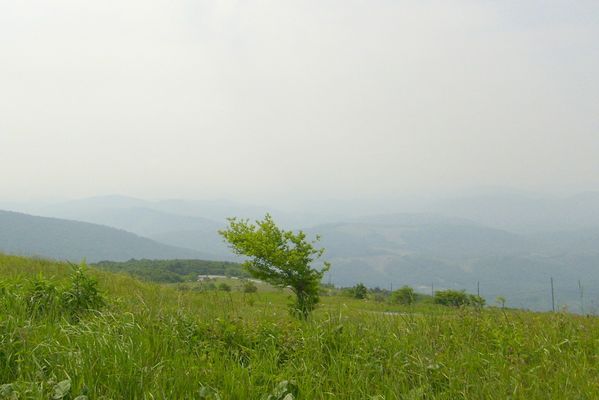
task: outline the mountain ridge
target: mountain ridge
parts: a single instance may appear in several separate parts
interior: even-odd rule
[[[13,254],[44,257],[63,260],[78,261],[85,259],[90,262],[94,262],[106,260],[123,261],[134,258],[155,258],[159,259],[180,258],[204,258],[205,254],[189,249],[179,248],[156,242],[150,239],[122,230],[108,226],[49,217],[36,216],[17,212],[0,210],[0,251]]]

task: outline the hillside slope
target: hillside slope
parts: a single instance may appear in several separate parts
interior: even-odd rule
[[[13,399],[85,398],[94,399],[389,399],[599,399],[597,344],[599,318],[561,313],[533,313],[499,308],[459,309],[435,305],[404,306],[338,296],[325,296],[309,321],[295,320],[287,310],[288,293],[279,290],[248,293],[238,290],[227,292],[194,286],[162,285],[142,282],[125,275],[91,269],[78,271],[65,264],[0,255],[0,360],[0,398]],[[74,289],[82,280],[99,291]]]
[[[360,218],[349,222],[321,225],[308,230],[312,235],[320,234],[327,259],[332,262],[331,278],[334,283],[346,286],[361,282],[371,286],[389,287],[407,284],[429,293],[433,284],[436,289],[450,288],[476,291],[479,283],[482,295],[491,303],[499,296],[504,296],[512,306],[543,310],[551,309],[550,277],[554,277],[555,295],[557,307],[567,306],[572,310],[581,311],[579,279],[584,286],[584,300],[587,310],[599,304],[599,273],[596,268],[599,263],[599,251],[592,251],[594,240],[599,234],[593,230],[540,235],[522,235],[483,226],[464,220],[425,214],[400,214]]]
[[[0,210],[0,251],[15,254],[46,257],[64,260],[79,261],[84,258],[91,262],[104,260],[123,261],[135,258],[168,259],[179,258],[183,259],[198,258],[206,258],[204,254],[196,251],[170,246],[118,229],[89,223],[36,216]]]

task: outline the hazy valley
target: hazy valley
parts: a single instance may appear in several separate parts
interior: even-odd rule
[[[321,235],[326,254],[333,267],[323,280],[342,286],[352,286],[359,282],[386,289],[408,284],[427,294],[433,288],[466,289],[471,292],[478,290],[491,304],[497,296],[504,296],[510,306],[543,310],[551,309],[550,277],[554,277],[556,304],[577,312],[581,311],[581,289],[587,312],[594,311],[599,302],[599,222],[596,218],[599,201],[595,194],[586,194],[563,199],[537,198],[538,210],[531,216],[534,204],[530,198],[512,196],[510,202],[503,201],[506,196],[456,199],[439,204],[426,204],[415,212],[365,216],[313,214],[306,218],[311,224],[298,223],[305,214],[272,211],[273,216],[294,229],[303,229],[312,236]],[[22,210],[40,214],[47,218],[4,212],[0,214],[0,251],[78,261],[85,258],[90,262],[107,260],[120,261],[131,259],[194,259],[240,261],[226,246],[217,232],[225,225],[227,216],[259,218],[268,208],[230,202],[173,200],[156,202],[118,196],[106,196],[54,204],[21,206]],[[525,230],[518,228],[523,224],[530,228]]]

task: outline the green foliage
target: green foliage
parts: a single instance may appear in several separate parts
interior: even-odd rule
[[[71,388],[71,381],[68,379],[60,382],[55,385],[53,391],[52,399],[55,400],[59,400],[64,398],[68,396]]]
[[[436,291],[434,295],[434,303],[442,305],[456,307],[464,306],[469,304],[469,298],[465,291],[448,290]]]
[[[19,396],[18,397],[18,392],[15,391],[12,384],[4,384],[0,385],[0,399],[13,400],[18,400]]]
[[[486,301],[483,297],[476,295],[469,295],[469,303],[470,305],[475,307],[480,308],[484,307],[486,303]]]
[[[26,291],[24,295],[27,309],[29,315],[35,318],[44,317],[51,319],[65,314],[71,319],[76,321],[84,314],[91,310],[98,310],[105,305],[105,301],[102,295],[97,288],[97,281],[86,273],[87,266],[83,263],[74,268],[71,274],[68,284],[60,288],[53,282],[46,279],[40,274],[34,279],[28,282],[26,287]]]
[[[292,400],[296,399],[299,394],[299,389],[295,382],[285,380],[280,382],[272,392],[272,393],[265,397],[264,400]]]
[[[258,291],[258,288],[255,283],[249,280],[245,280],[243,283],[242,288],[243,286],[243,292],[248,293],[254,293]]]
[[[71,285],[72,268],[65,264],[0,255],[0,399],[123,399],[339,399],[599,399],[598,318],[559,313],[536,313],[514,310],[454,308],[416,302],[414,306],[363,301],[347,297],[327,295],[308,322],[296,320],[287,313],[285,291],[262,291],[259,296],[248,296],[239,291],[178,291],[176,286],[142,282],[127,276],[89,269],[86,274],[93,277],[110,305],[74,321],[67,318],[46,319],[29,315],[28,296],[37,278],[60,292]],[[256,303],[249,307],[246,298],[253,298]]]
[[[212,275],[236,277],[248,277],[249,275],[240,264],[231,262],[196,260],[131,260],[124,262],[113,262],[105,261],[93,264],[94,267],[108,271],[115,272],[124,272],[145,280],[157,282],[172,283],[191,281],[196,281],[199,275]]]
[[[367,297],[368,291],[367,287],[362,283],[358,283],[352,288],[353,293],[353,297],[357,299],[364,299]]]
[[[373,296],[373,299],[377,302],[382,302],[386,301],[387,297],[384,293],[380,292],[375,292]]]
[[[485,299],[479,296],[475,295],[468,294],[463,290],[459,291],[453,290],[435,291],[434,302],[438,304],[455,307],[466,306],[472,306],[480,308],[485,305]]]
[[[232,291],[231,290],[231,286],[228,284],[224,282],[221,282],[218,286],[218,290],[228,292]]]
[[[228,228],[219,232],[230,245],[234,253],[250,258],[242,264],[252,276],[278,287],[289,287],[297,297],[292,309],[295,314],[305,319],[315,307],[319,300],[320,281],[330,266],[326,261],[322,270],[312,269],[311,264],[322,256],[324,249],[318,249],[314,247],[316,241],[308,241],[305,234],[301,230],[297,233],[283,230],[277,227],[271,216],[267,214],[263,221],[256,221],[256,225],[249,223],[249,220],[239,220],[235,218],[230,218]]]
[[[68,311],[73,319],[78,320],[84,314],[90,311],[102,308],[105,304],[104,298],[99,291],[97,285],[97,281],[86,273],[87,269],[86,265],[83,263],[75,267],[71,277],[69,286],[61,294],[61,301],[64,309]]]
[[[36,278],[29,283],[25,295],[25,297],[29,314],[35,317],[44,316],[51,314],[55,314],[58,312],[59,300],[60,296],[56,285],[51,281],[44,279],[43,275],[39,274]]]
[[[352,298],[354,298],[354,288],[352,287],[342,287],[336,292],[342,296]]]
[[[409,305],[413,304],[416,300],[416,294],[413,288],[409,286],[405,285],[400,288],[392,293],[391,298],[391,302],[405,305]]]

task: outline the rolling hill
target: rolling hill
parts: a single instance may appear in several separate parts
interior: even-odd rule
[[[389,214],[360,217],[343,217],[332,223],[324,223],[311,226],[309,217],[302,225],[288,225],[292,219],[302,220],[299,214],[283,222],[274,214],[275,220],[287,229],[303,226],[308,233],[322,235],[327,259],[333,262],[333,269],[325,279],[339,285],[350,286],[362,281],[369,286],[387,287],[408,284],[428,293],[432,287],[475,290],[480,283],[481,294],[491,303],[499,295],[507,297],[508,305],[543,310],[551,308],[549,280],[554,277],[557,304],[577,309],[581,308],[579,281],[584,288],[584,301],[586,308],[599,306],[599,253],[598,249],[599,231],[593,218],[587,218],[588,227],[582,225],[583,216],[593,208],[595,197],[589,194],[558,201],[547,200],[538,204],[537,214],[533,214],[534,201],[514,200],[514,204],[480,199],[447,204],[447,214],[429,213]],[[238,261],[216,232],[224,225],[224,215],[258,218],[256,207],[201,201],[168,200],[155,202],[118,196],[108,196],[55,204],[44,209],[45,215],[71,218],[115,227],[143,236],[143,251],[136,251],[136,246],[111,246],[110,255],[106,250],[98,257],[93,246],[74,254],[75,258],[122,260],[131,257],[164,258],[200,258],[225,261]],[[61,257],[72,252],[72,241],[58,243],[52,238],[56,252],[48,252],[46,243],[39,243],[33,252],[25,252],[13,244],[12,251]],[[575,224],[567,225],[558,211],[572,205],[569,216],[578,215]],[[495,212],[514,229],[503,229],[491,218]],[[544,220],[545,230],[532,229],[534,220]],[[531,231],[516,229],[521,221],[531,227]],[[36,238],[42,242],[46,238],[41,235]]]
[[[14,212],[0,211],[0,251],[13,254],[48,257],[62,260],[79,261],[85,258],[89,263],[104,260],[123,261],[135,258],[168,259],[178,258],[185,259],[206,258],[206,255],[196,251],[167,245],[121,230],[105,226],[82,222],[52,218],[35,216]]]
[[[307,232],[322,235],[322,246],[327,249],[326,258],[333,263],[330,279],[337,284],[346,286],[361,282],[369,286],[379,286],[385,288],[407,284],[429,293],[432,285],[437,289],[449,288],[476,291],[479,283],[482,294],[490,303],[498,296],[505,296],[512,306],[544,310],[551,308],[550,277],[554,278],[557,307],[566,306],[575,311],[580,309],[580,289],[577,281],[583,282],[587,308],[599,306],[599,251],[592,248],[599,234],[594,230],[567,231],[550,234],[523,235],[483,226],[462,219],[423,214],[401,214],[360,218],[352,221],[316,226]]]

